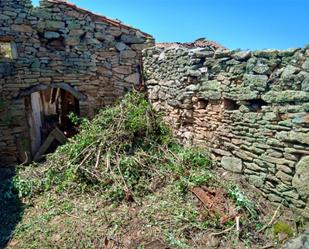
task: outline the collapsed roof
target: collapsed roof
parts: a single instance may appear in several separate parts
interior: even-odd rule
[[[205,38],[201,38],[199,39],[198,39],[193,42],[182,43],[180,42],[172,42],[160,43],[156,43],[156,46],[159,47],[163,48],[175,46],[182,46],[188,48],[207,48],[211,50],[226,49],[225,47],[213,41],[208,40]]]

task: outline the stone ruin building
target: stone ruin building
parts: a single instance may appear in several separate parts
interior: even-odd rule
[[[63,132],[70,135],[70,123],[66,115],[72,112],[82,116],[92,117],[97,110],[112,103],[126,92],[141,83],[142,77],[141,50],[153,45],[154,41],[150,35],[111,19],[90,12],[63,1],[51,0],[43,0],[39,8],[33,8],[30,0],[0,0],[0,166],[10,165],[32,159],[54,128],[58,127]],[[61,133],[55,134],[57,140],[62,140]]]
[[[231,51],[218,44],[200,38],[192,43],[161,43],[154,47],[154,39],[150,35],[116,21],[92,13],[65,2],[57,0],[43,0],[39,8],[33,8],[28,0],[0,0],[0,166],[15,164],[33,159],[40,151],[47,140],[52,148],[55,144],[49,139],[54,137],[59,144],[65,142],[66,137],[74,133],[67,115],[72,112],[81,116],[91,117],[101,108],[120,98],[130,89],[143,85],[154,108],[164,114],[166,122],[170,124],[175,134],[184,144],[205,146],[211,153],[213,160],[224,169],[244,176],[250,184],[260,189],[265,197],[272,201],[294,207],[304,215],[309,217],[309,47],[281,51],[275,50],[253,51]]]

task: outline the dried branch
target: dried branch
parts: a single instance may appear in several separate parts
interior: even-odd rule
[[[263,231],[267,228],[271,226],[273,223],[279,212],[282,205],[281,203],[275,211],[274,214],[271,219],[269,223],[264,226],[259,230],[256,232],[259,233]]]
[[[235,224],[229,228],[224,230],[220,232],[215,233],[211,233],[210,236],[216,236],[221,235],[230,231],[235,227]]]

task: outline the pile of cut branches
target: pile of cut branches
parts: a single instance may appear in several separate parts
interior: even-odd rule
[[[158,184],[163,185],[175,180],[180,181],[184,193],[188,187],[206,183],[210,176],[208,171],[210,164],[207,153],[195,148],[187,149],[179,145],[173,138],[170,130],[162,121],[159,115],[155,113],[147,101],[141,93],[134,92],[129,94],[118,104],[113,107],[102,110],[94,120],[72,118],[76,123],[80,123],[80,133],[73,138],[69,143],[61,147],[53,154],[49,156],[46,163],[36,168],[30,167],[16,177],[15,184],[19,190],[21,196],[29,196],[52,189],[71,192],[90,191],[101,192],[107,199],[112,201],[133,200],[155,191]]]
[[[207,248],[212,240],[219,248],[230,248],[237,243],[265,245],[269,238],[259,232],[260,227],[266,224],[263,209],[251,201],[238,187],[226,181],[219,181],[211,167],[211,162],[205,150],[193,147],[185,148],[173,138],[170,128],[163,123],[159,114],[155,112],[142,93],[131,92],[114,106],[104,109],[91,121],[72,116],[72,121],[79,126],[80,132],[65,145],[52,154],[47,156],[46,162],[21,168],[14,180],[14,186],[9,191],[17,190],[22,200],[29,204],[22,221],[14,232],[14,239],[11,244],[18,243],[18,248],[100,248],[107,243],[118,243],[120,248],[138,248],[145,245],[145,248]],[[154,243],[161,244],[154,247],[146,246]],[[79,236],[72,236],[72,231]],[[240,224],[242,230],[238,230]]]

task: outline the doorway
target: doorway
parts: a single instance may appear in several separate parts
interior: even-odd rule
[[[27,123],[29,128],[29,134],[31,146],[31,152],[32,158],[35,158],[37,153],[44,151],[44,154],[53,152],[54,150],[68,138],[76,134],[76,130],[68,115],[72,113],[78,116],[80,115],[79,100],[71,93],[61,88],[49,88],[43,90],[32,92],[28,95],[24,96],[24,102],[25,106]]]

